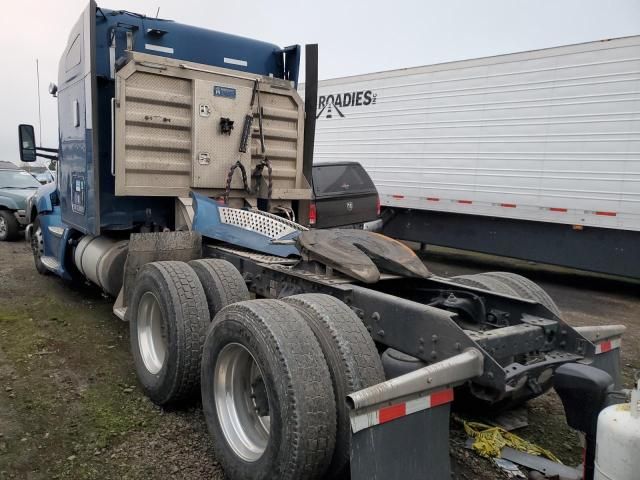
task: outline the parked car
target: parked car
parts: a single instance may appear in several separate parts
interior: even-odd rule
[[[22,167],[26,171],[39,181],[42,185],[53,182],[55,179],[54,175],[48,167],[43,165],[30,165],[25,162]]]
[[[371,179],[363,167],[358,162],[339,162],[335,163],[317,163],[313,165],[312,178],[314,198],[310,210],[310,224],[316,228],[359,228],[367,230],[377,230],[383,225],[379,219],[380,207],[378,192]]]
[[[52,172],[46,168],[43,171],[39,172],[31,172],[31,173],[36,179],[40,183],[44,185],[53,182],[55,178]]]
[[[17,238],[21,230],[24,230],[28,222],[26,214],[26,207],[28,198],[33,195],[40,186],[40,183],[29,173],[13,165],[4,165],[10,162],[4,162],[0,167],[0,241],[5,241]]]
[[[9,161],[4,161],[0,160],[0,170],[4,170],[9,169],[16,170],[20,168],[14,163]]]

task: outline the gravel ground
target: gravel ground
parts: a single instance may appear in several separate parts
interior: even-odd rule
[[[162,410],[150,403],[137,387],[128,347],[128,326],[111,314],[112,299],[105,298],[93,286],[66,283],[52,276],[41,276],[36,273],[29,250],[24,242],[0,243],[0,478],[39,479],[63,478],[112,479],[221,479],[225,476],[214,458],[200,407],[197,403],[177,411]],[[483,271],[509,270],[524,274],[541,283],[556,300],[571,324],[625,323],[629,328],[623,350],[624,376],[629,385],[634,369],[639,369],[640,301],[638,284],[530,265],[525,262],[503,261],[479,255],[460,254],[438,249],[425,254],[425,262],[436,274],[453,275]],[[579,462],[580,450],[576,434],[566,427],[558,398],[551,393],[531,402],[528,408],[531,426],[520,433],[549,448],[569,464]],[[461,447],[465,437],[454,427],[452,457],[458,479],[488,480],[502,477],[490,464]]]

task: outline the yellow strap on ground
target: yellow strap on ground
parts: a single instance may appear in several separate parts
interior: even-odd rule
[[[469,422],[463,421],[464,428],[467,434],[475,440],[472,446],[475,451],[484,457],[500,457],[501,450],[505,447],[510,447],[517,450],[531,454],[545,457],[555,462],[562,463],[558,458],[549,451],[499,427],[493,427],[477,422]]]

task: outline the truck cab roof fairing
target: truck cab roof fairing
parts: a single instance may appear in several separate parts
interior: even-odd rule
[[[300,49],[297,45],[283,49],[274,44],[198,27],[183,24],[168,20],[159,19],[121,10],[111,10],[99,8],[97,15],[97,75],[113,79],[112,63],[123,56],[126,49],[213,66],[238,70],[261,75],[283,78],[297,82],[300,56]]]

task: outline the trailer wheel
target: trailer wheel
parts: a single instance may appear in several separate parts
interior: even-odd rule
[[[49,274],[49,271],[42,262],[42,258],[44,255],[44,241],[42,229],[39,218],[37,216],[33,223],[31,238],[30,240],[32,252],[34,257],[34,262],[36,269],[40,274],[45,275]]]
[[[145,264],[137,275],[127,311],[130,328],[131,349],[138,378],[146,395],[158,405],[174,404],[191,397],[199,389],[200,365],[205,333],[210,318],[204,291],[193,269],[185,263],[176,261],[162,261]]]
[[[201,380],[203,410],[212,439],[216,458],[221,462],[227,477],[233,480],[300,479],[316,479],[323,475],[331,459],[335,442],[335,405],[329,370],[314,334],[299,313],[292,307],[279,300],[252,300],[228,305],[217,314],[208,328],[202,361]]]
[[[295,307],[303,316],[311,328],[321,347],[328,365],[335,394],[337,421],[336,446],[330,466],[327,473],[328,478],[340,478],[348,472],[350,453],[350,427],[349,410],[346,403],[346,395],[386,380],[378,351],[365,326],[355,313],[343,302],[331,296],[322,294],[303,294],[284,298],[283,301]]]
[[[0,241],[7,241],[14,240],[18,235],[19,229],[19,225],[17,220],[11,211],[7,210],[0,210]]]
[[[506,284],[517,293],[520,297],[536,301],[560,318],[562,313],[559,308],[547,292],[534,282],[523,276],[509,272],[487,272],[485,275],[499,279]]]
[[[230,304],[250,299],[250,295],[245,282],[241,274],[230,262],[220,259],[200,259],[188,262],[197,275],[204,290],[211,318],[213,318],[221,309]]]

